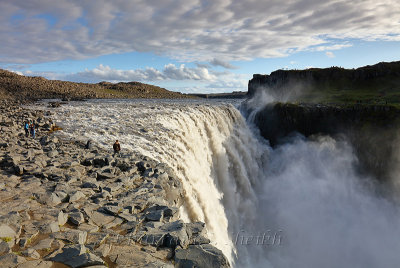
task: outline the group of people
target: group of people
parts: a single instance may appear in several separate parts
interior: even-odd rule
[[[25,121],[24,125],[25,135],[27,138],[29,135],[33,138],[35,138],[36,130],[34,122],[30,121]]]

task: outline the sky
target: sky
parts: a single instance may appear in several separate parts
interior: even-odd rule
[[[102,81],[119,82],[136,81],[161,86],[171,90],[186,93],[202,93],[246,91],[248,82],[254,73],[268,74],[277,69],[289,69],[324,68],[334,66],[355,68],[384,61],[400,61],[400,1],[396,0],[182,0],[95,0],[0,0],[0,68],[26,75],[79,82],[96,83]]]

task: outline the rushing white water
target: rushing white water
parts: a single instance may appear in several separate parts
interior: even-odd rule
[[[252,131],[238,110],[230,104],[218,103],[151,101],[91,101],[84,103],[75,103],[54,111],[57,122],[65,127],[63,134],[85,140],[92,139],[106,148],[110,148],[116,139],[120,140],[123,149],[146,155],[171,166],[182,181],[185,192],[185,206],[181,216],[192,221],[198,220],[206,222],[209,235],[214,244],[223,251],[233,265],[240,267],[397,267],[400,262],[400,214],[397,206],[374,194],[369,178],[359,178],[353,167],[356,159],[349,144],[325,136],[312,141],[299,137],[273,150]]]

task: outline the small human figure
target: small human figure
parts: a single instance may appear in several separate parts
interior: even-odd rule
[[[28,129],[30,129],[30,133],[33,139],[35,139],[35,126],[33,122],[30,124],[30,128]]]
[[[29,122],[27,121],[26,120],[24,124],[25,136],[28,137],[29,135]]]
[[[88,149],[92,149],[93,148],[93,144],[92,140],[89,139],[86,144],[85,148]]]
[[[118,140],[116,140],[116,141],[113,145],[114,153],[114,157],[117,153],[118,156],[121,149],[120,144]]]

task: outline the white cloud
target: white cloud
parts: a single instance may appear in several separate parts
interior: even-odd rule
[[[36,76],[41,76],[50,79],[73,81],[78,82],[97,83],[101,81],[107,81],[115,83],[120,82],[138,81],[153,84],[155,81],[160,86],[164,87],[170,90],[186,93],[216,93],[238,91],[247,91],[247,84],[252,75],[240,74],[235,74],[228,71],[220,72],[209,72],[208,69],[201,67],[189,68],[184,65],[176,66],[173,64],[166,64],[162,70],[152,68],[129,70],[120,70],[111,68],[110,66],[100,65],[91,70],[87,69],[81,72],[68,74],[67,75],[53,72],[37,72],[29,70],[22,72],[12,71],[21,75]],[[187,81],[190,81],[191,87],[187,86]]]
[[[82,81],[91,82],[108,81],[112,82],[129,81],[146,81],[144,82],[153,81],[178,80],[188,80],[211,81],[215,81],[216,76],[212,74],[205,68],[199,67],[193,68],[189,68],[182,64],[178,68],[173,64],[165,65],[162,71],[152,68],[129,70],[123,70],[113,69],[108,66],[101,65],[91,70],[86,69],[85,71],[67,75],[65,78],[72,81]]]
[[[332,58],[336,57],[335,56],[333,52],[329,51],[328,51],[325,53],[327,57]]]
[[[228,62],[224,61],[223,60],[214,58],[210,63],[211,65],[225,67],[223,68],[230,69],[237,69],[237,67],[233,65]]]
[[[331,45],[327,46],[325,45],[321,45],[314,48],[310,48],[307,50],[314,51],[319,51],[336,50],[340,50],[340,49],[353,46],[353,45],[347,42],[346,43]]]
[[[6,0],[0,2],[0,41],[0,62],[25,64],[66,59],[79,59],[101,55],[135,51],[156,53],[187,61],[211,61],[221,58],[225,61],[242,60],[260,57],[276,57],[307,49],[329,51],[347,46],[346,39],[351,38],[367,40],[400,40],[400,3],[396,0],[368,0],[346,1],[338,0],[316,1],[303,0],[282,2],[277,0],[245,0],[241,1],[227,0],[168,0],[155,2],[146,0],[119,0],[111,2],[104,0],[90,1]]]

